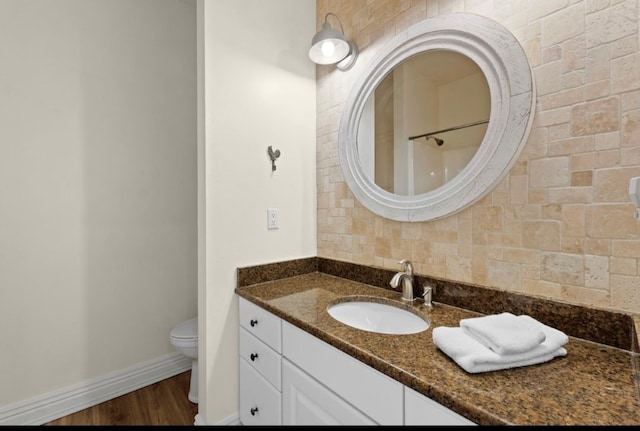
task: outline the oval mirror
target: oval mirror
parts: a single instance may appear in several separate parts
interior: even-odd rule
[[[474,14],[459,13],[428,18],[391,39],[373,59],[356,82],[346,102],[339,129],[338,144],[340,161],[345,180],[357,199],[366,207],[380,216],[399,221],[420,221],[435,220],[458,212],[474,203],[491,191],[511,168],[525,143],[532,123],[535,93],[531,69],[522,47],[511,33],[493,20]]]
[[[490,113],[490,95],[487,81],[477,64],[467,57],[454,51],[442,50],[431,50],[413,56],[394,67],[390,73],[384,77],[367,100],[359,124],[357,136],[358,154],[364,173],[379,187],[391,193],[401,195],[414,195],[429,192],[441,186],[459,174],[477,152],[485,134]]]

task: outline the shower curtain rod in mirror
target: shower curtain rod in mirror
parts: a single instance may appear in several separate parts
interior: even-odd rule
[[[475,122],[468,123],[458,126],[453,127],[432,132],[414,136],[407,138],[410,140],[412,140],[424,137],[428,137],[436,134],[448,132],[452,131],[466,128],[478,125],[485,124],[489,122],[489,120],[483,120]]]

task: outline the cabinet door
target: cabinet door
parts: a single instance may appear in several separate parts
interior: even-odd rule
[[[282,365],[282,396],[283,410],[282,415],[283,425],[377,425],[374,421],[335,394],[287,360],[283,358]]]
[[[477,425],[466,418],[410,388],[405,387],[405,425],[438,425],[442,426],[449,425]]]
[[[250,365],[241,357],[240,362],[239,376],[240,386],[240,420],[243,425],[281,425],[281,394],[262,376]]]
[[[367,365],[323,341],[292,325],[283,320],[282,327],[283,361],[285,357],[310,376],[376,422],[382,425],[403,425],[403,385],[399,382]]]

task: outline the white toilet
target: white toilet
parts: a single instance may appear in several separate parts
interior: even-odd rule
[[[177,351],[192,359],[190,387],[188,398],[192,403],[198,403],[198,329],[197,318],[193,318],[177,325],[170,331],[170,341]]]

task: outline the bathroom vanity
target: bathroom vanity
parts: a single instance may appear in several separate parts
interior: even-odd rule
[[[440,302],[450,302],[456,291],[462,302],[470,297],[441,281],[432,280],[441,290],[440,298],[436,289],[433,310],[415,308],[429,319],[430,327],[421,333],[393,335],[363,331],[340,323],[328,314],[326,306],[347,295],[362,295],[400,301],[401,293],[381,286],[393,272],[318,258],[309,259],[239,269],[237,293],[240,306],[240,417],[242,424],[340,424],[457,425],[467,424],[494,425],[605,425],[640,424],[640,397],[636,381],[637,355],[632,351],[637,345],[633,317],[571,307],[523,296],[520,302],[513,295],[497,306],[522,315],[521,307],[528,307],[534,317],[569,334],[568,356],[538,365],[478,374],[468,374],[433,344],[430,331],[436,326],[457,326],[462,318],[480,316],[479,312]],[[596,333],[592,339],[575,337],[573,328],[562,323],[569,316],[592,311],[591,322],[603,319],[602,324],[616,346],[600,343]],[[561,317],[550,323],[541,316],[548,307]],[[606,320],[621,328],[618,334],[613,334]],[[475,302],[487,307],[485,315],[496,311],[480,300]],[[487,298],[501,294],[489,289]],[[474,291],[484,289],[472,286]]]
[[[243,425],[473,425],[471,421],[444,407],[412,389],[368,366],[347,354],[241,297],[239,301],[240,317],[240,418]]]

